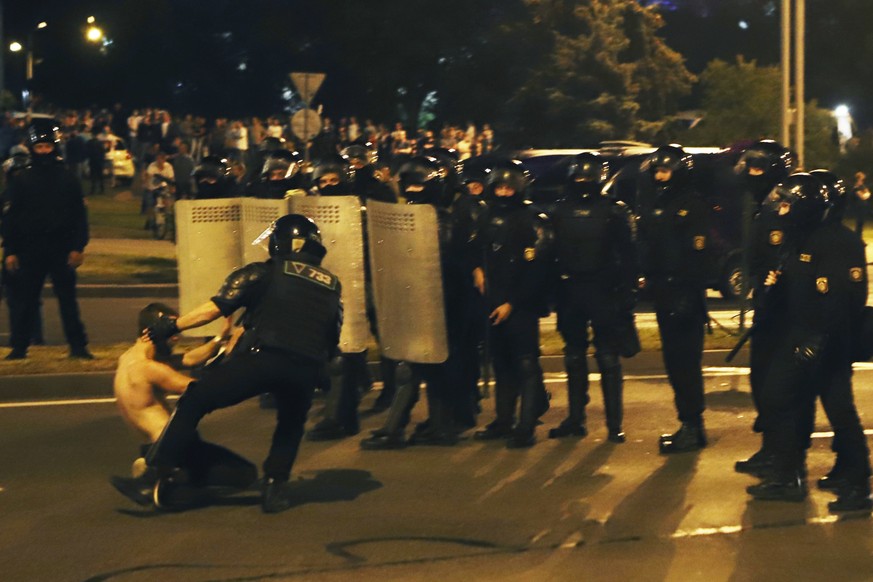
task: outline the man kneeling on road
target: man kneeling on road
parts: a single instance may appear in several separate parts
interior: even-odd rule
[[[176,336],[181,330],[199,327],[244,307],[243,325],[245,330],[233,355],[219,366],[205,371],[202,379],[191,384],[180,398],[175,411],[157,443],[148,451],[146,472],[139,478],[112,478],[112,485],[137,504],[159,508],[173,503],[174,491],[184,489],[190,478],[184,465],[196,440],[198,422],[207,414],[264,393],[274,394],[277,406],[277,422],[269,454],[263,465],[265,475],[262,508],[267,514],[282,511],[293,505],[284,488],[298,451],[314,388],[326,363],[337,351],[342,320],[341,286],[337,277],[319,266],[326,252],[317,225],[305,216],[293,214],[280,217],[257,240],[269,239],[269,261],[249,264],[231,273],[220,290],[212,299],[179,318],[165,314],[147,330],[153,343]]]
[[[230,335],[231,321],[229,317],[222,333],[206,343],[183,354],[173,354],[172,349],[178,338],[174,336],[164,341],[153,342],[145,332],[119,359],[114,381],[114,391],[118,407],[125,422],[147,441],[140,448],[140,455],[133,464],[132,471],[134,477],[140,476],[146,469],[145,459],[152,444],[157,441],[170,418],[171,408],[167,401],[167,394],[182,394],[195,379],[179,370],[191,369],[217,360],[217,355],[232,350],[232,342],[223,348],[226,338]],[[256,467],[250,462],[222,447],[198,439],[186,466],[199,485],[235,488],[245,488],[258,478]],[[162,316],[178,316],[177,312],[168,306],[160,303],[151,303],[139,313],[138,330],[144,330],[158,322]]]

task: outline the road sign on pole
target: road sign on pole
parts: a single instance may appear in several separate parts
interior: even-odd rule
[[[308,106],[326,77],[325,73],[291,72],[290,77],[292,82],[296,87],[301,98]]]

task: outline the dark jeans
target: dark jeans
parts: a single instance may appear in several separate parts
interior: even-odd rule
[[[69,345],[73,348],[84,348],[87,344],[87,337],[80,316],[76,295],[76,271],[67,265],[68,255],[66,251],[19,255],[19,269],[14,273],[4,272],[4,282],[7,288],[9,301],[11,332],[10,345],[15,349],[26,350],[30,344],[36,320],[39,316],[39,311],[41,292],[47,276],[51,278],[54,292],[58,299],[64,334]]]
[[[268,456],[263,465],[265,477],[287,481],[297,455],[314,389],[322,368],[320,363],[283,352],[263,349],[257,352],[252,351],[235,354],[224,363],[208,371],[201,380],[192,383],[179,400],[176,409],[161,438],[152,450],[148,461],[150,465],[166,468],[184,466],[190,448],[197,438],[197,425],[204,416],[216,410],[229,407],[260,394],[269,393],[275,397],[277,408],[277,422]]]

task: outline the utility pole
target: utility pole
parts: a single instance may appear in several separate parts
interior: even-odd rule
[[[4,56],[5,58],[6,45],[3,22],[3,1],[0,0],[0,101],[5,89],[5,77],[4,75],[5,67]]]
[[[794,16],[792,20],[792,0],[781,0],[781,44],[782,112],[781,139],[784,146],[793,148],[797,155],[797,165],[803,168],[805,161],[805,52],[806,0],[794,0]],[[792,89],[792,31],[794,43],[793,66],[793,92]],[[795,129],[792,140],[791,129],[792,121]]]

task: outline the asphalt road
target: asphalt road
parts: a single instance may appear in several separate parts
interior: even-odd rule
[[[106,481],[110,474],[125,474],[136,449],[135,439],[120,421],[112,402],[0,404],[0,571],[4,580],[98,581],[403,580],[630,580],[634,581],[873,580],[873,530],[869,516],[835,518],[826,512],[831,495],[813,489],[808,500],[799,504],[751,501],[743,489],[755,480],[733,472],[732,463],[755,450],[758,440],[750,433],[751,407],[745,370],[708,369],[707,376],[709,449],[668,458],[657,455],[657,434],[676,427],[670,391],[662,376],[638,376],[628,379],[626,391],[626,445],[607,444],[599,390],[593,381],[589,437],[580,441],[542,441],[530,450],[507,450],[498,443],[463,442],[454,448],[417,448],[388,452],[362,452],[354,438],[338,442],[304,443],[295,471],[295,507],[279,515],[262,515],[256,494],[243,494],[211,507],[172,514],[145,513],[115,492]],[[260,462],[273,426],[272,415],[250,402],[210,415],[202,424],[203,435]],[[828,434],[817,434],[809,459],[810,480],[820,477],[833,463]],[[857,400],[869,427],[873,406],[873,375],[868,368],[856,373]],[[566,403],[561,376],[551,376],[548,385],[556,397],[539,435],[564,416]],[[380,425],[382,417],[366,419],[365,430]],[[492,419],[490,403],[480,422]]]

